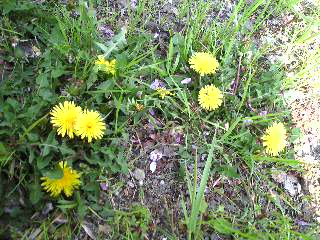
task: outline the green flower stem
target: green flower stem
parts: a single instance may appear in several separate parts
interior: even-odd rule
[[[23,140],[24,140],[26,135],[30,133],[30,131],[34,128],[43,120],[48,117],[49,113],[46,114],[35,122],[24,131],[23,135],[19,138],[18,143],[19,144],[21,144]]]

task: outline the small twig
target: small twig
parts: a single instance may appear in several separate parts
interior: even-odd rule
[[[21,144],[25,138],[25,136],[29,134],[30,131],[34,128],[43,120],[48,117],[49,113],[47,113],[27,128],[24,132],[22,136],[21,135],[18,141],[18,144]]]
[[[213,183],[212,188],[213,188],[219,183],[222,177],[220,177]]]
[[[97,213],[89,206],[88,205],[88,209],[100,220],[105,222],[107,221],[103,218]]]
[[[142,144],[139,136],[136,130],[135,132],[140,146],[143,150],[144,152],[145,150]]]
[[[241,66],[242,54],[240,54],[239,59],[238,65],[237,76],[233,87],[232,94],[233,95],[235,95],[238,87],[240,78]]]
[[[250,111],[255,112],[256,112],[256,109],[252,107],[252,105],[250,101],[251,100],[247,100],[247,105],[250,110]]]

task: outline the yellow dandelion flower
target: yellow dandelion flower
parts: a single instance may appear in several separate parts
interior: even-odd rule
[[[135,107],[137,111],[142,111],[144,109],[144,105],[142,104],[137,103],[136,102]]]
[[[95,63],[99,69],[100,71],[100,68],[104,66],[108,61],[106,61],[103,55],[99,55],[97,61],[96,59]]]
[[[209,85],[205,86],[200,90],[198,98],[200,106],[204,109],[211,111],[216,109],[222,104],[222,100],[223,96],[221,92],[218,88],[213,85]]]
[[[76,124],[75,125],[75,130],[77,134],[77,135],[81,136],[82,139],[87,138],[88,142],[91,142],[93,138],[94,139],[101,139],[103,135],[106,128],[105,123],[104,123],[102,118],[99,113],[95,111],[85,110],[84,110],[77,120]]]
[[[116,60],[114,59],[110,61],[109,64],[106,65],[106,72],[108,72],[112,74],[113,75],[115,75],[116,71]]]
[[[41,185],[45,191],[47,191],[52,197],[56,197],[60,195],[62,191],[63,191],[66,196],[68,197],[72,196],[74,190],[79,188],[79,187],[81,183],[80,179],[80,175],[78,172],[67,166],[67,163],[63,161],[59,162],[59,166],[63,172],[63,177],[59,179],[52,179],[48,177],[43,177],[40,179],[44,181]]]
[[[96,65],[98,70],[103,71],[107,73],[112,73],[110,74],[115,75],[116,71],[116,60],[114,59],[110,61],[106,60],[105,59],[103,55],[99,55],[97,60],[95,61],[95,65]]]
[[[174,93],[170,93],[172,92],[162,87],[158,87],[156,90],[158,95],[162,98],[160,99],[164,99],[165,97],[165,96],[169,95],[174,96]]]
[[[62,104],[61,102],[60,104],[55,106],[50,113],[52,115],[51,118],[51,122],[55,128],[56,127],[57,127],[57,131],[60,136],[64,137],[66,133],[70,138],[73,138],[75,133],[74,128],[76,121],[76,120],[81,112],[82,112],[81,107],[76,106],[73,102],[66,101]]]
[[[285,148],[286,144],[286,130],[283,124],[284,123],[278,122],[280,123],[273,123],[272,126],[268,127],[265,134],[264,134],[262,138],[263,142],[263,146],[267,147],[266,148],[266,152],[272,156],[276,156]]]
[[[202,76],[203,76],[206,74],[211,74],[215,73],[219,65],[218,61],[212,53],[202,52],[197,52],[189,59],[189,63],[190,63],[192,69],[193,69],[197,72]]]

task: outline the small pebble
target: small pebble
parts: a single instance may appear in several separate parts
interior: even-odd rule
[[[187,84],[191,83],[192,79],[190,78],[186,78],[182,80],[181,83],[182,84]]]
[[[150,153],[150,157],[149,155],[151,161],[155,162],[159,160],[163,157],[163,153],[157,149],[156,149]]]
[[[134,188],[134,183],[132,181],[128,181],[127,184],[130,188]]]
[[[133,173],[134,178],[139,181],[144,180],[145,178],[145,174],[144,170],[137,168]]]
[[[140,180],[139,183],[140,186],[143,186],[143,180]]]
[[[53,206],[54,205],[50,202],[46,204],[42,211],[43,216],[44,215],[48,215],[47,214],[54,209]]]
[[[101,182],[100,185],[101,190],[106,191],[108,188],[108,184],[104,182]]]
[[[153,174],[155,172],[157,164],[155,161],[152,161],[150,165],[150,170]]]

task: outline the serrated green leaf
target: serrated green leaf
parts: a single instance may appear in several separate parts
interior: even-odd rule
[[[113,81],[108,80],[103,82],[97,86],[97,89],[104,91],[110,90],[113,89],[114,83]]]
[[[105,44],[99,43],[100,42],[95,42],[95,43],[104,53],[104,55],[107,59],[113,51],[116,51],[123,47],[126,43],[126,39],[125,37],[127,30],[124,28],[122,28],[121,32],[113,37],[112,39]]]

